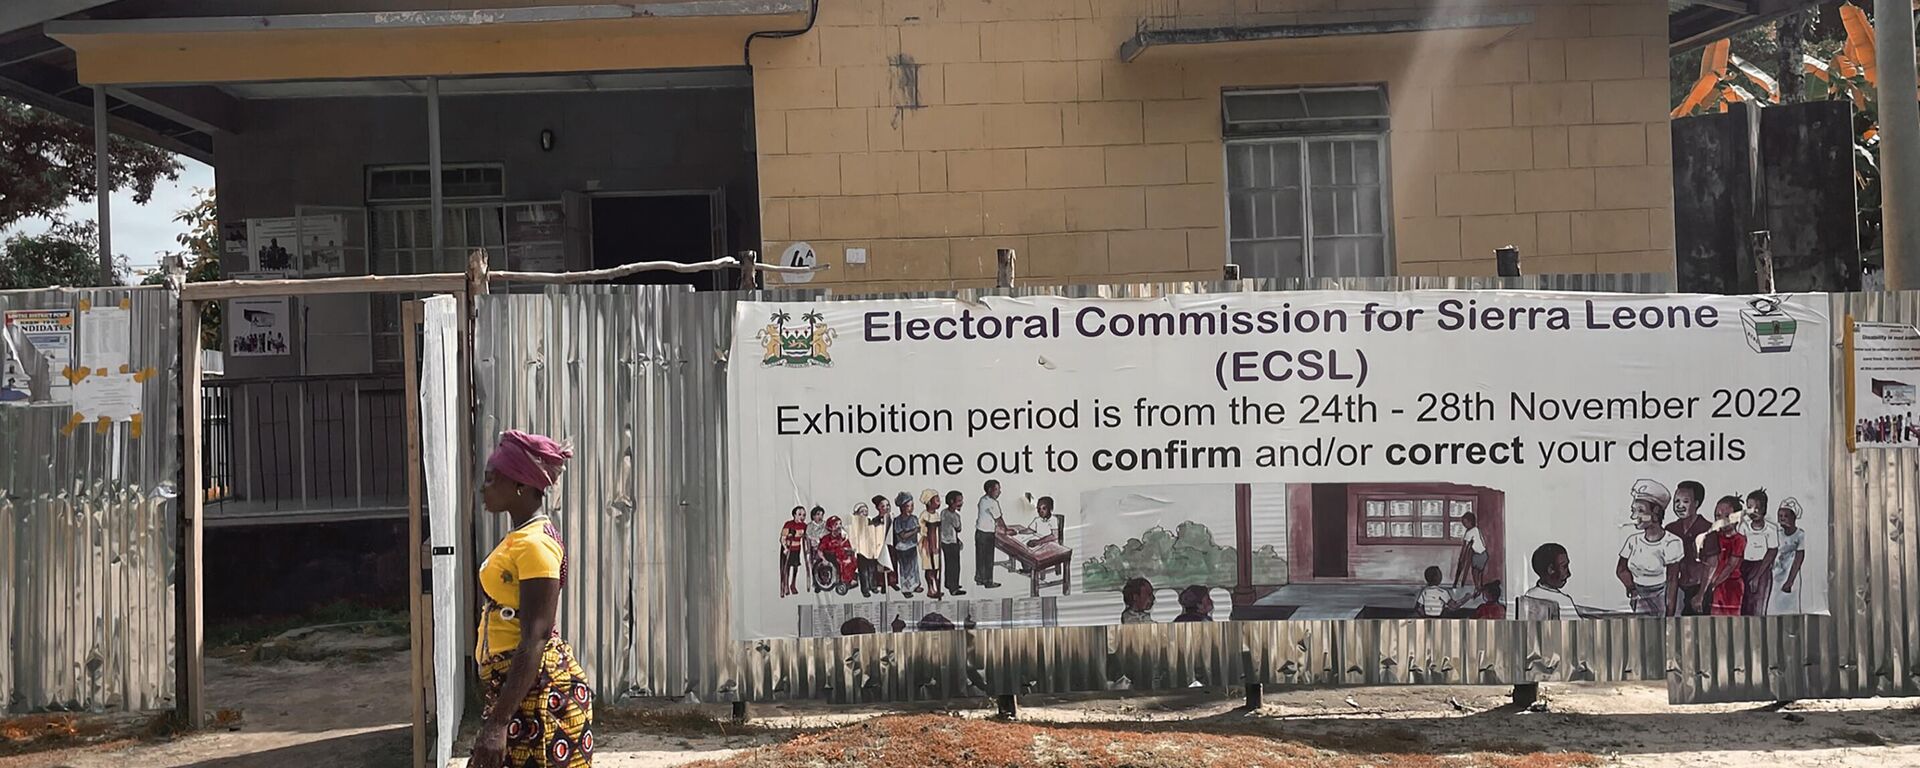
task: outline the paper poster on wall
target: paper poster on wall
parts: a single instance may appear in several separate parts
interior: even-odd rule
[[[337,214],[323,214],[303,217],[247,219],[247,250],[252,261],[251,271],[265,273],[316,275],[343,274],[345,255],[344,218]]]
[[[12,333],[0,333],[0,406],[26,406],[33,397],[33,385],[29,364],[24,358],[29,352],[23,352],[15,346]]]
[[[139,411],[139,399],[142,383],[135,374],[115,371],[102,375],[94,372],[74,384],[74,419],[79,424],[130,421]]]
[[[242,255],[248,253],[248,226],[246,222],[222,222],[221,226],[222,252],[229,255]],[[249,269],[253,265],[250,260]]]
[[[1851,355],[1853,442],[1855,448],[1920,448],[1920,408],[1916,408],[1916,391],[1920,386],[1920,332],[1911,325],[1855,322],[1852,329],[1850,349]]]
[[[129,363],[129,352],[131,332],[131,311],[124,306],[92,305],[83,307],[79,325],[79,341],[78,358],[81,366],[97,370],[115,371]]]
[[[344,217],[338,214],[315,214],[299,218],[301,273],[306,276],[325,276],[345,274],[346,269],[346,245]]]
[[[513,271],[550,272],[565,271],[565,225],[564,208],[556,203],[533,203],[506,206],[506,249],[508,269]]]
[[[44,310],[10,310],[4,313],[4,322],[7,327],[20,329],[35,352],[45,357],[50,375],[48,396],[50,402],[62,403],[71,401],[71,382],[62,374],[70,365],[74,334],[74,313],[72,309],[48,309]]]
[[[741,304],[728,366],[732,629],[738,639],[1009,626],[1072,626],[1237,620],[1459,618],[1537,620],[1688,615],[1760,616],[1828,613],[1830,332],[1826,298],[1417,291],[1244,293],[1137,300],[1034,298]]]
[[[247,252],[251,260],[250,271],[260,273],[293,274],[298,271],[294,259],[294,254],[299,233],[298,218],[254,218],[246,220],[247,236]]]
[[[227,325],[230,330],[228,354],[233,357],[250,357],[283,356],[289,353],[291,321],[288,297],[234,299],[229,302]]]

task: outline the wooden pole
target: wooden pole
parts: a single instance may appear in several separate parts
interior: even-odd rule
[[[202,456],[202,357],[200,353],[201,317],[199,301],[180,301],[180,403],[181,467],[178,494],[181,510],[176,543],[176,593],[177,625],[175,702],[177,720],[188,729],[199,729],[205,726],[203,591],[203,518],[205,495]]]
[[[408,581],[408,605],[411,637],[410,655],[413,752],[415,768],[427,768],[429,757],[427,739],[428,688],[425,683],[427,665],[431,658],[431,640],[423,633],[422,576],[423,559],[422,490],[422,452],[419,395],[418,332],[423,314],[418,300],[404,302],[402,309],[402,330],[408,478],[408,530],[406,542],[409,560]]]

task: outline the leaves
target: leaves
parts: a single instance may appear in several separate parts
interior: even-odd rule
[[[71,202],[93,200],[95,179],[93,129],[50,112],[0,97],[0,229],[32,216],[54,218]],[[146,204],[161,180],[177,180],[181,165],[171,153],[118,136],[110,138],[109,151],[112,157],[111,189],[132,189],[135,203]]]
[[[175,237],[184,250],[167,252],[165,261],[177,261],[187,266],[187,282],[222,280],[220,260],[222,237],[219,225],[215,190],[211,188],[194,188],[194,203],[177,213],[173,220],[186,226],[186,230]],[[220,302],[207,302],[202,305],[202,348],[220,350],[221,306]],[[166,277],[165,272],[157,272],[144,279],[143,284],[164,285]]]
[[[92,221],[71,222],[57,219],[47,232],[35,235],[17,234],[7,239],[0,251],[0,290],[55,287],[89,287],[120,284],[130,270],[124,257],[115,258],[115,274],[111,282],[102,279],[98,254],[98,228]]]

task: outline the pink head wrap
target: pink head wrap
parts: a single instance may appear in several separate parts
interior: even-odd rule
[[[571,450],[548,437],[526,433],[516,430],[507,430],[501,434],[498,445],[488,458],[487,469],[520,483],[541,490],[549,488],[558,480],[567,460],[574,456]]]

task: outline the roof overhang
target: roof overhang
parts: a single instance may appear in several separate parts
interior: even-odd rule
[[[1704,46],[1714,41],[1762,24],[1770,23],[1792,13],[1829,3],[1833,0],[1669,0],[1669,31],[1670,53],[1678,53]]]
[[[745,41],[756,32],[799,28],[807,22],[810,0],[687,0],[683,2],[554,6],[477,10],[337,13],[272,16],[159,18],[48,22],[45,34],[77,52],[79,82],[126,86],[215,83],[702,68],[744,65]]]
[[[1498,13],[1462,13],[1400,19],[1308,24],[1262,25],[1143,29],[1120,46],[1120,61],[1202,56],[1289,55],[1356,51],[1370,45],[1394,46],[1414,37],[1443,44],[1466,46],[1489,45],[1516,32],[1532,21],[1532,13],[1522,11]]]

